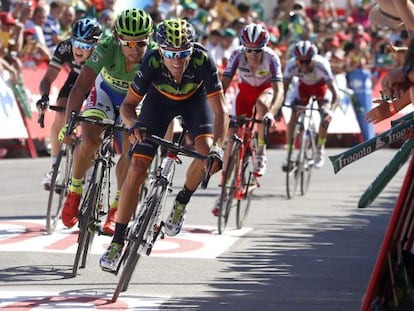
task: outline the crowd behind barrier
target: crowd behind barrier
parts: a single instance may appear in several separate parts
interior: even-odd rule
[[[222,71],[232,52],[239,44],[238,33],[243,26],[252,22],[264,23],[270,34],[270,45],[279,55],[283,65],[291,56],[290,47],[299,40],[309,39],[317,45],[320,54],[330,60],[341,94],[341,106],[335,113],[329,133],[344,137],[348,134],[355,136],[354,143],[371,138],[377,133],[389,129],[389,121],[384,121],[374,126],[365,122],[364,115],[371,107],[372,99],[379,96],[381,78],[398,61],[389,46],[407,46],[408,33],[371,25],[367,17],[374,1],[348,1],[346,7],[335,7],[333,0],[316,0],[304,1],[280,0],[275,4],[271,13],[266,11],[269,4],[256,1],[165,0],[161,1],[138,1],[152,16],[155,24],[166,18],[176,16],[188,19],[197,29],[197,40],[204,44]],[[14,141],[26,148],[31,157],[37,156],[38,146],[34,146],[33,140],[43,142],[48,136],[53,112],[47,114],[44,129],[38,127],[35,103],[40,97],[38,84],[58,42],[70,37],[70,30],[74,21],[83,16],[94,16],[102,25],[105,33],[110,33],[113,26],[117,3],[123,6],[134,5],[137,1],[91,0],[55,1],[3,0],[0,15],[0,51],[1,55],[0,68],[2,82],[8,86],[1,92],[0,135],[0,147]],[[278,130],[272,137],[273,145],[283,145],[286,120],[290,117],[284,110],[283,117],[278,120]],[[227,91],[229,106],[237,91],[237,81]],[[55,97],[65,77],[61,77],[52,89],[51,104]],[[7,147],[3,147],[0,156],[7,156]]]

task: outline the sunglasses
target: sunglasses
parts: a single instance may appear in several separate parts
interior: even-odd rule
[[[130,41],[119,39],[119,41],[120,45],[124,47],[128,47],[130,49],[139,48],[143,48],[147,46],[148,42],[148,40]]]
[[[256,54],[263,52],[263,48],[247,48],[245,49],[246,53],[252,54],[250,53],[258,53]]]
[[[296,61],[300,64],[310,64],[311,62],[311,60],[309,59],[307,60],[298,60]]]
[[[91,49],[95,47],[96,43],[91,43],[85,42],[78,40],[72,38],[71,41],[73,47],[78,48],[82,50],[87,50]]]
[[[161,53],[165,58],[170,59],[176,59],[174,58],[182,59],[188,57],[192,54],[193,50],[192,48],[187,49],[185,50],[177,51],[165,50],[160,48],[161,52]]]

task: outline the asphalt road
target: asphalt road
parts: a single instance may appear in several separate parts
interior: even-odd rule
[[[44,228],[47,194],[41,189],[40,182],[48,164],[48,159],[13,159],[0,161],[0,290],[0,310],[33,310],[37,308],[84,310],[103,309],[112,310],[220,310],[347,311],[359,310],[360,306],[390,215],[407,167],[403,167],[372,205],[365,209],[357,209],[357,203],[362,193],[396,151],[395,149],[382,149],[344,168],[336,175],[328,160],[323,168],[314,172],[311,186],[306,196],[287,200],[285,193],[285,177],[280,168],[286,151],[273,149],[268,152],[268,174],[261,178],[261,187],[256,190],[252,208],[245,230],[236,230],[233,215],[228,229],[222,237],[215,233],[216,219],[211,215],[210,210],[219,192],[217,175],[213,177],[207,190],[200,190],[193,196],[183,231],[177,238],[159,242],[159,249],[140,262],[127,293],[122,293],[117,304],[110,304],[109,300],[117,282],[117,277],[99,270],[98,259],[110,239],[102,236],[94,241],[95,248],[89,256],[86,268],[81,270],[76,278],[71,277],[75,247],[71,231],[61,228],[51,236],[44,234]],[[187,161],[176,172],[174,194],[182,187]],[[328,156],[340,153],[342,149],[327,149]]]

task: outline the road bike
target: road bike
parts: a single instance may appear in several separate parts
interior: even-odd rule
[[[107,119],[101,120],[77,115],[73,111],[66,134],[70,135],[75,127],[77,122],[85,122],[91,124],[97,125],[104,128],[102,142],[93,162],[92,167],[92,172],[88,180],[85,181],[87,185],[81,201],[80,208],[77,216],[78,220],[79,231],[77,240],[78,244],[72,271],[72,277],[76,276],[79,268],[85,268],[87,257],[96,233],[101,234],[105,234],[101,229],[102,220],[106,217],[110,206],[111,188],[111,170],[115,163],[113,160],[115,153],[113,146],[115,131],[128,131],[124,126],[116,124],[115,121]]]
[[[138,212],[138,215],[129,227],[126,236],[126,247],[119,265],[114,273],[117,275],[122,265],[123,268],[116,288],[111,299],[114,303],[122,292],[127,290],[132,276],[141,255],[150,255],[154,245],[158,238],[164,239],[164,212],[167,195],[172,191],[172,184],[177,164],[183,164],[178,155],[190,157],[197,159],[203,160],[207,157],[183,146],[183,140],[186,132],[184,129],[180,136],[176,142],[166,140],[157,136],[153,135],[147,137],[148,140],[166,149],[167,151],[166,155],[162,160],[155,173],[151,174],[149,178],[149,187],[143,204]],[[208,174],[202,184],[205,189]]]
[[[236,225],[238,229],[241,229],[247,218],[251,202],[254,189],[260,186],[258,179],[258,175],[254,173],[254,165],[256,150],[255,125],[265,121],[243,116],[230,116],[231,124],[236,130],[230,139],[231,145],[231,150],[228,157],[225,168],[222,173],[221,187],[221,191],[218,203],[218,207],[219,211],[217,221],[218,235],[224,232],[227,225],[231,209],[236,206]],[[270,120],[265,123],[265,137],[267,137],[270,124]]]
[[[314,159],[316,151],[317,139],[318,134],[313,114],[313,111],[320,111],[316,97],[311,97],[308,104],[306,106],[296,105],[283,105],[297,111],[297,118],[288,147],[288,151],[286,167],[286,190],[287,198],[290,199],[294,197],[296,193],[298,185],[300,184],[300,191],[301,195],[305,195],[308,190],[311,181],[312,169],[314,165]]]
[[[49,191],[46,215],[46,230],[47,234],[51,234],[55,231],[57,224],[61,217],[61,213],[63,206],[63,202],[68,192],[69,183],[72,170],[73,154],[73,150],[76,143],[76,139],[72,144],[62,144],[53,167],[53,171],[50,185],[45,185],[45,190]],[[65,107],[44,105],[41,109],[38,119],[39,126],[44,127],[44,118],[46,110],[48,109],[64,113]]]

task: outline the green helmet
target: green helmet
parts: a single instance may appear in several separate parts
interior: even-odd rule
[[[195,31],[193,26],[186,20],[178,18],[174,19],[165,20],[159,24],[157,26],[155,35],[157,44],[161,47],[174,48],[186,48],[190,47],[194,40],[195,35]]]
[[[122,11],[118,16],[115,23],[115,30],[118,35],[123,35],[136,37],[145,35],[148,36],[151,34],[153,27],[153,22],[151,16],[143,10],[133,8]]]

